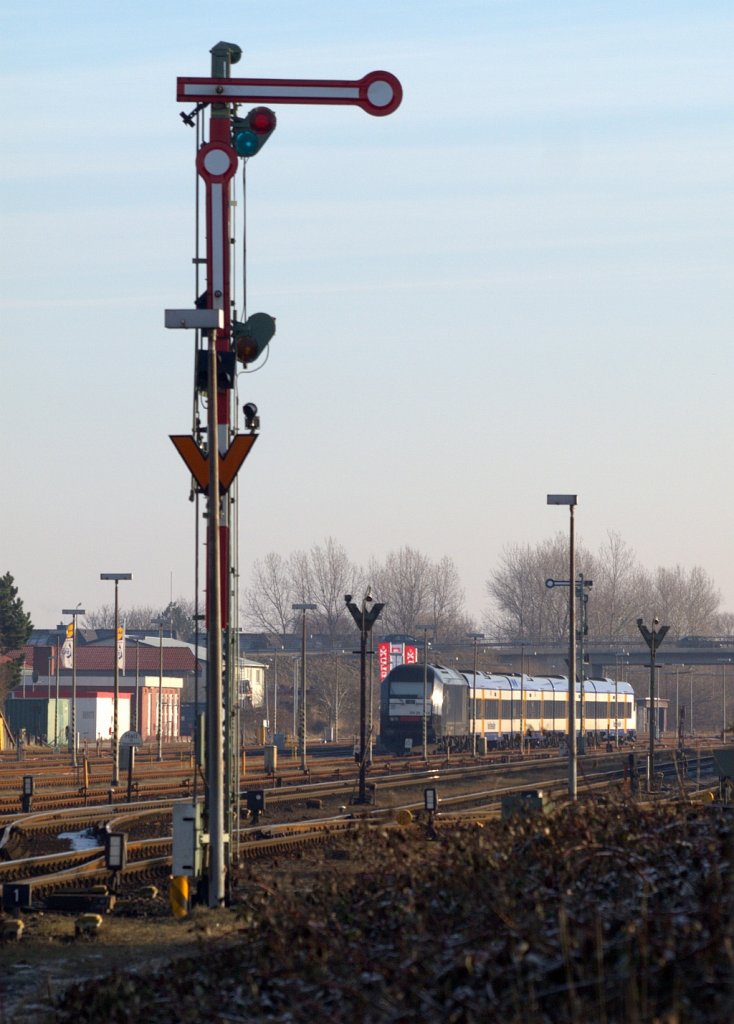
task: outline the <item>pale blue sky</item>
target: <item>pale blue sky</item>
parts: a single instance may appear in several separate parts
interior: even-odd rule
[[[193,299],[194,135],[179,119],[175,77],[209,75],[210,47],[225,38],[245,51],[234,74],[253,77],[357,78],[378,67],[399,75],[405,102],[390,118],[371,118],[356,108],[278,107],[279,129],[248,169],[248,306],[277,316],[278,330],[268,364],[241,382],[241,396],[260,405],[263,434],[241,474],[241,576],[270,549],[286,554],[334,536],[358,563],[409,543],[434,558],[450,554],[460,570],[473,614],[485,607],[484,584],[504,544],[535,542],[568,526],[566,515],[544,504],[549,490],[579,493],[578,534],[592,548],[616,529],[646,565],[703,565],[734,611],[734,567],[730,523],[734,492],[730,469],[734,235],[734,11],[729,3],[530,0],[218,3],[5,3],[0,12],[3,154],[0,168],[4,481],[0,571],[11,570],[37,625],[54,625],[63,606],[95,607],[113,598],[99,571],[133,571],[123,601],[157,605],[193,587],[193,521],[186,472],[167,435],[191,430],[192,338],[163,329],[163,308],[189,305]]]

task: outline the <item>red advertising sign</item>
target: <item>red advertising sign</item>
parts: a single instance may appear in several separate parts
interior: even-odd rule
[[[381,682],[391,670],[400,664],[417,664],[417,646],[398,643],[380,642],[378,646],[378,658]]]
[[[384,680],[390,670],[390,656],[389,651],[390,645],[385,642],[380,642],[378,645],[378,653],[379,675],[380,681]]]

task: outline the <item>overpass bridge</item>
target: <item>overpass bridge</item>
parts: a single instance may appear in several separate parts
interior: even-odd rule
[[[642,639],[626,641],[590,641],[584,643],[584,655],[588,674],[593,677],[624,677],[627,667],[650,667],[650,651]],[[656,666],[682,667],[711,666],[734,664],[734,637],[719,640],[705,639],[665,642],[657,649],[655,657]],[[523,643],[492,645],[509,669],[520,671],[522,665],[532,661],[532,671],[537,674],[544,672],[567,673],[568,642],[539,641]]]

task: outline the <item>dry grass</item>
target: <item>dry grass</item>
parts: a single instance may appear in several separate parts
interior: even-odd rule
[[[6,948],[17,976],[24,955],[44,972],[77,977],[52,1008],[38,972],[36,1006],[19,1007],[5,1021],[182,1024],[195,1021],[381,1024],[466,1024],[497,1021],[509,1024],[728,1024],[734,1017],[734,923],[732,814],[728,808],[681,805],[644,808],[620,803],[572,807],[552,817],[440,828],[435,842],[416,824],[405,830],[370,829],[292,862],[254,863],[241,883],[238,906],[218,912],[202,910],[183,923],[161,915],[135,920],[111,917],[99,938],[85,947],[67,938],[72,922],[44,921],[16,946]],[[101,978],[113,965],[116,973],[93,985],[81,979]]]

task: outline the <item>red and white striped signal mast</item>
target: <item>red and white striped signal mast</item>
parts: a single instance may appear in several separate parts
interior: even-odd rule
[[[374,117],[392,114],[402,102],[402,86],[390,72],[374,71],[357,80],[332,80],[231,78],[230,69],[243,56],[240,46],[222,41],[211,49],[211,78],[178,78],[177,100],[196,103],[195,113],[209,108],[209,137],[197,151],[196,164],[206,195],[206,290],[194,309],[166,309],[166,327],[198,329],[208,333],[207,386],[208,450],[202,451],[195,436],[175,436],[171,438],[187,464],[199,490],[208,495],[207,554],[207,601],[208,657],[206,770],[208,785],[209,857],[208,906],[219,907],[225,900],[225,819],[223,737],[222,634],[229,621],[229,582],[232,577],[229,506],[226,494],[257,436],[255,427],[249,434],[232,434],[234,360],[248,364],[264,352],[276,328],[273,318],[258,312],[241,324],[231,318],[231,183],[241,157],[247,158],[257,153],[276,126],[275,114],[262,104],[243,118],[236,116],[237,103],[357,106]],[[193,125],[193,114],[181,113],[185,122]],[[230,832],[239,825],[230,818]]]

